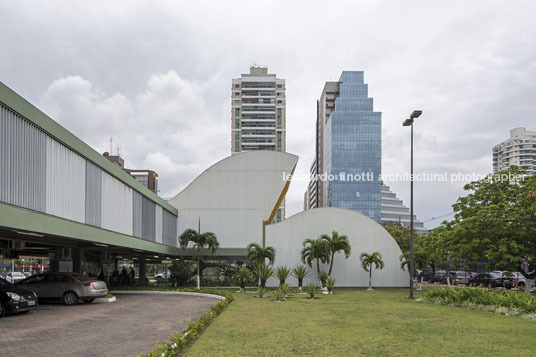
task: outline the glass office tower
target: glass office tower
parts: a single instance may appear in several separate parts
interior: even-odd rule
[[[368,97],[368,85],[364,83],[364,73],[360,71],[343,71],[338,83],[338,92],[335,98],[334,108],[327,117],[319,119],[324,121],[322,128],[322,167],[318,174],[324,173],[331,174],[322,186],[322,196],[323,206],[340,207],[357,211],[379,222],[381,221],[381,184],[379,177],[381,170],[381,113],[373,111],[373,99]]]

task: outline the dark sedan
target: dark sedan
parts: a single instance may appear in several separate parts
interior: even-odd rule
[[[25,312],[29,311],[37,306],[37,295],[32,291],[18,287],[10,283],[4,279],[0,278],[0,317],[2,317],[9,313]]]
[[[490,288],[499,287],[504,287],[508,289],[512,288],[513,284],[511,280],[506,277],[503,277],[502,274],[496,273],[481,273],[483,274],[478,274],[468,282],[468,285],[473,286],[482,286]]]

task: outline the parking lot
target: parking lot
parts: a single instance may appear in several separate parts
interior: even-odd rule
[[[168,337],[175,331],[184,329],[190,321],[199,319],[201,315],[210,309],[217,301],[211,298],[193,296],[120,294],[114,303],[82,304],[75,306],[67,306],[59,304],[42,304],[35,310],[25,314],[14,314],[0,319],[0,356],[135,356],[140,353],[150,352],[156,341],[168,341]]]

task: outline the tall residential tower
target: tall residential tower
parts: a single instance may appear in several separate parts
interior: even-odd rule
[[[500,144],[493,147],[493,171],[496,172],[506,170],[511,166],[515,165],[526,170],[529,175],[536,173],[536,131],[528,131],[524,128],[520,127],[521,128],[515,128],[510,131],[510,138]]]
[[[250,74],[242,74],[240,78],[232,79],[232,107],[231,126],[232,130],[231,139],[231,148],[232,154],[244,151],[260,150],[281,151],[286,152],[286,137],[285,133],[286,123],[286,109],[285,80],[277,78],[275,74],[269,74],[266,67],[250,67]]]

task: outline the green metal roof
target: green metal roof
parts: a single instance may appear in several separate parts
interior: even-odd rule
[[[0,103],[8,107],[38,127],[56,140],[97,166],[136,191],[175,215],[179,214],[177,209],[172,206],[113,163],[55,121],[8,87],[0,81]]]

